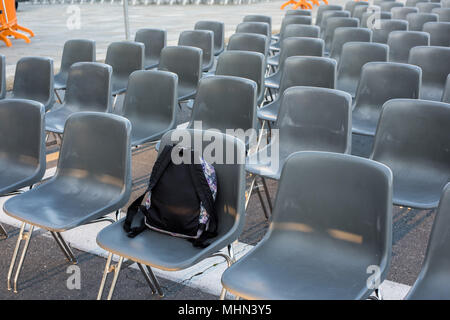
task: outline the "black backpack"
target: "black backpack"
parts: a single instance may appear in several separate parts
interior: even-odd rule
[[[131,204],[127,211],[125,222],[123,226],[129,237],[134,237],[147,228],[189,240],[197,247],[205,247],[209,244],[206,240],[217,236],[217,217],[214,205],[217,192],[217,181],[214,167],[196,154],[193,150],[171,145],[166,145],[158,157],[153,167],[147,190]],[[190,157],[190,163],[173,164],[171,156],[173,152],[178,152],[182,158]],[[133,221],[136,215],[142,216],[137,225],[133,227]],[[142,204],[144,198],[147,200]]]

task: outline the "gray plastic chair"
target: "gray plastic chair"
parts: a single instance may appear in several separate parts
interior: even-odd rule
[[[392,7],[393,8],[400,7],[404,7],[404,3],[400,2],[390,1],[383,1],[385,2],[381,2],[379,5],[381,11],[391,12]]]
[[[113,42],[108,46],[105,63],[113,67],[112,81],[112,95],[115,96],[125,93],[127,87],[129,75],[136,70],[142,70],[144,67],[144,57],[145,47],[143,43],[127,41],[123,41],[119,42]]]
[[[175,128],[177,96],[177,82],[178,78],[176,74],[164,71],[148,70],[146,71],[142,70],[133,72],[130,76],[127,90],[122,111],[124,116],[130,121],[132,126],[131,135],[131,146],[138,146],[150,142],[154,142],[158,140],[167,132]]]
[[[368,286],[368,266],[377,266],[379,270],[379,284],[386,278],[390,261],[392,241],[392,173],[386,166],[370,160],[350,155],[324,152],[298,152],[291,155],[285,163],[279,184],[272,221],[264,238],[253,249],[224,272],[222,276],[222,284],[232,294],[247,299],[296,299],[300,300],[367,299],[375,289]]]
[[[344,8],[340,5],[324,4],[318,7],[316,16],[315,25],[320,26],[322,21],[322,19],[324,12],[329,11],[342,11],[343,9]]]
[[[318,38],[320,35],[320,27],[313,25],[309,25],[291,24],[286,27],[283,33],[282,37],[281,42],[285,39],[291,37],[303,37]],[[272,56],[267,59],[267,63],[270,65],[277,66],[279,65],[280,53],[278,53]]]
[[[258,22],[267,23],[269,26],[269,37],[272,33],[272,20],[271,16],[263,15],[247,15],[243,17],[243,22]]]
[[[248,157],[246,161],[246,171],[253,175],[246,201],[248,203],[258,178],[262,180],[269,205],[271,211],[272,206],[265,178],[279,180],[284,163],[290,154],[299,151],[322,151],[350,153],[351,147],[351,97],[348,93],[331,89],[312,87],[289,87],[283,94],[281,98],[279,114],[274,127],[279,130],[278,140],[271,139],[270,143]],[[259,189],[257,189],[263,210],[267,218],[269,217]]]
[[[337,28],[344,27],[353,27],[357,28],[359,25],[359,20],[355,18],[344,18],[337,17],[333,18],[329,18],[327,21],[326,29],[324,33],[325,48],[325,52],[329,52],[331,50],[332,40],[333,42],[334,33]]]
[[[0,197],[10,195],[25,187],[30,187],[41,180],[46,170],[44,117],[45,111],[44,107],[41,103],[29,100],[11,99],[0,100],[0,138]],[[6,239],[8,235],[0,223],[0,239]]]
[[[421,2],[416,4],[417,9],[418,7],[419,13],[431,13],[434,8],[440,8],[441,6],[441,4],[440,3],[426,2]]]
[[[405,5],[407,7],[415,7],[418,5],[416,4],[422,3],[426,3],[430,1],[431,0],[406,0]]]
[[[214,56],[218,55],[224,51],[224,41],[225,27],[223,22],[215,21],[199,21],[195,24],[194,29],[197,30],[208,30],[213,32],[214,36]]]
[[[323,40],[317,38],[295,37],[292,37],[283,39],[282,49],[280,53],[279,66],[278,70],[274,73],[269,76],[265,79],[265,86],[268,88],[279,89],[283,71],[285,70],[285,63],[286,59],[292,56],[315,56],[319,57],[323,56],[324,50],[325,45]]]
[[[446,47],[424,46],[419,46],[411,49],[410,52],[408,63],[421,67],[423,73],[422,76],[422,85],[420,97],[422,99],[429,100],[440,101],[442,97],[447,77],[450,72],[450,48]]]
[[[323,39],[327,24],[328,19],[338,17],[346,18],[350,18],[351,15],[349,11],[343,11],[334,10],[330,11],[325,11],[322,16],[320,27],[321,32],[321,36]]]
[[[432,13],[437,14],[439,18],[438,21],[441,22],[450,22],[450,7],[445,7],[441,8],[438,8],[432,9]]]
[[[353,109],[353,126],[352,131],[356,134],[371,136],[375,136],[377,126],[383,104],[392,99],[401,98],[418,99],[421,81],[421,70],[419,67],[401,63],[385,62],[369,62],[364,65],[361,72],[361,78],[358,87],[355,101]]]
[[[111,94],[111,90],[112,67],[108,65],[94,62],[80,62],[72,65],[68,72],[67,86],[65,100],[62,106],[46,114],[45,119],[45,131],[52,132],[59,134],[63,134],[66,121],[72,114],[83,111],[106,112],[112,112]]]
[[[156,268],[168,271],[174,271],[188,268],[210,257],[219,256],[225,258],[229,266],[235,261],[231,244],[238,239],[245,225],[245,178],[244,165],[242,160],[245,156],[245,147],[242,142],[231,136],[215,132],[215,136],[221,142],[220,146],[234,152],[235,158],[232,164],[225,151],[220,159],[216,152],[216,158],[211,162],[214,166],[219,186],[215,206],[219,221],[218,228],[218,234],[206,248],[197,248],[184,239],[149,230],[145,231],[133,238],[128,237],[123,228],[123,220],[103,229],[97,236],[97,242],[100,247],[110,252],[97,299],[101,299],[107,274],[114,269],[114,279],[107,298],[111,300],[122,263],[124,258],[138,263],[148,283],[154,292],[153,283],[161,297],[163,293],[151,268]],[[202,152],[210,143],[207,131],[195,130],[175,130],[167,133],[162,140],[161,151],[166,144],[180,144],[185,147],[197,148],[195,141],[199,141]],[[112,254],[120,256],[119,260],[114,268],[110,268]],[[217,252],[224,247],[228,247],[228,254]],[[227,291],[223,290],[221,296],[225,296]],[[180,136],[188,137],[179,141]],[[142,266],[146,265],[146,271]]]
[[[428,22],[437,22],[438,18],[437,14],[429,13],[411,13],[407,15],[408,26],[408,30],[411,31],[422,31],[423,27],[424,24]]]
[[[198,48],[185,46],[169,46],[162,49],[160,63],[158,69],[164,71],[168,71],[177,74],[178,78],[178,86],[177,93],[179,102],[195,98],[197,90],[198,84],[202,74],[202,50]]]
[[[330,57],[338,61],[339,61],[342,50],[343,45],[348,42],[354,41],[359,42],[370,42],[372,35],[372,31],[368,29],[364,28],[350,27],[340,27],[335,29],[330,51]]]
[[[395,7],[391,9],[392,17],[392,19],[402,20],[406,20],[408,14],[413,13],[418,13],[418,8],[414,7],[408,7],[404,6],[406,7]]]
[[[371,6],[364,6],[358,5],[360,6],[356,6],[354,9],[352,17],[355,18],[357,18],[360,22],[363,14],[369,10],[367,9]]]
[[[424,209],[429,209],[437,207],[442,189],[450,180],[450,134],[450,105],[440,102],[412,99],[396,99],[386,102],[383,107],[377,129],[371,158],[376,161],[382,162],[392,169],[394,177],[394,192],[393,201],[395,205]]]
[[[276,42],[270,45],[270,50],[275,51],[279,51],[281,47],[281,43],[283,38],[286,38],[283,35],[288,25],[311,25],[312,20],[312,16],[305,16],[291,15],[289,16],[285,16],[283,19],[280,30],[279,40]]]
[[[150,69],[158,67],[161,53],[161,50],[166,46],[167,38],[167,32],[164,30],[158,29],[144,28],[137,31],[135,37],[135,41],[138,42],[144,43],[145,47],[144,58],[144,69]]]
[[[0,54],[0,99],[1,99],[5,98],[6,94],[6,67],[5,56]]]
[[[231,134],[238,129],[245,131],[249,129],[256,129],[256,102],[257,86],[255,82],[251,80],[243,78],[231,76],[213,76],[204,78],[200,82],[197,96],[194,102],[193,111],[191,119],[188,128],[193,129],[198,129],[196,126],[201,123],[201,130],[215,129],[223,133]],[[230,130],[233,132],[226,132]]]
[[[349,1],[345,3],[344,10],[348,11],[350,12],[352,17],[354,16],[354,11],[357,6],[369,6],[369,3],[364,1]]]
[[[188,31],[184,31],[180,33],[178,43],[179,46],[188,46],[200,48],[202,51],[202,71],[205,72],[209,71],[214,65],[214,35],[212,31],[206,30],[190,30]]]
[[[321,57],[313,57],[309,56],[305,57],[297,56],[293,56],[286,59],[284,65],[280,83],[279,95],[274,101],[260,108],[257,115],[260,120],[269,121],[276,121],[280,105],[280,99],[287,88],[295,86],[303,86],[318,87],[334,89],[336,82],[336,61],[333,59]]]
[[[11,99],[22,99],[33,100],[42,103],[47,111],[53,107],[55,100],[53,87],[54,83],[53,70],[53,60],[49,58],[37,57],[26,57],[20,59],[17,63],[15,73]]]
[[[364,12],[361,18],[360,27],[363,28],[368,28],[368,22],[371,17],[374,13],[372,12]],[[378,19],[384,19],[386,20],[391,19],[392,15],[390,12],[382,11],[381,11],[377,13],[378,15]],[[371,21],[372,23],[375,21]]]
[[[450,8],[450,0],[440,0],[440,2],[443,8]],[[435,2],[437,1],[433,1],[431,2]]]
[[[395,0],[374,0],[373,3],[373,5],[379,6],[381,3],[386,2],[395,2]]]
[[[267,37],[271,37],[270,31],[270,27],[268,23],[260,22],[242,22],[237,25],[236,29],[236,33],[251,33],[263,35]]]
[[[450,241],[450,235],[448,226],[450,223],[450,184],[447,184],[443,189],[436,215],[429,240],[425,257],[422,267],[417,279],[407,295],[405,299],[410,300],[450,300],[450,292],[447,285],[450,280],[449,268],[450,266],[450,258],[448,248]]]
[[[447,78],[445,87],[444,91],[441,102],[449,103],[450,105],[450,73]]]
[[[408,28],[408,22],[405,20],[401,20],[393,19],[387,20],[381,19],[375,21],[375,28],[372,29],[373,33],[372,38],[372,42],[387,44],[389,34],[393,31],[406,31]]]
[[[359,42],[346,42],[343,47],[338,66],[337,75],[337,89],[342,90],[349,93],[353,96],[355,96],[361,73],[362,67],[367,63],[376,61],[387,62],[389,48],[386,44]]]
[[[293,15],[308,16],[312,16],[312,12],[310,10],[300,9],[296,9],[292,10],[293,9],[286,11],[285,16]]]
[[[96,62],[96,46],[95,41],[91,40],[81,39],[73,39],[65,42],[63,50],[61,62],[61,66],[59,72],[54,77],[54,89],[57,90],[66,89],[67,79],[70,67],[75,63],[80,62]]]
[[[60,233],[85,224],[105,220],[104,216],[121,208],[127,203],[131,192],[131,157],[130,138],[131,124],[126,118],[111,114],[90,112],[81,112],[73,115],[67,120],[56,173],[49,181],[33,189],[6,201],[3,208],[6,214],[21,221],[22,224],[8,274],[8,289],[11,289],[11,277],[21,240],[26,239],[21,257],[19,261],[14,279],[14,291],[17,292],[17,281],[32,233],[34,226],[50,231],[69,261],[76,264],[76,260],[69,246],[63,239]],[[23,232],[26,224],[30,225],[29,231]]]
[[[263,35],[258,34],[246,33],[238,33],[232,35],[229,39],[227,47],[227,51],[228,50],[251,51],[258,52],[267,57],[269,47],[268,44],[267,37]]]
[[[425,32],[413,31],[394,31],[389,34],[387,44],[389,47],[389,61],[391,62],[408,63],[410,49],[417,46],[428,46],[430,43],[430,38],[429,34]]]
[[[425,23],[423,27],[423,31],[429,33],[430,37],[430,45],[433,46],[443,46],[450,47],[450,22],[427,22],[429,23]]]
[[[215,75],[231,76],[240,77],[252,80],[256,82],[258,90],[257,91],[257,104],[260,105],[264,102],[264,93],[265,89],[264,82],[264,76],[266,67],[264,55],[258,52],[240,51],[226,51],[219,56]]]

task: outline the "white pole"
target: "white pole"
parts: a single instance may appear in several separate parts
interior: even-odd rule
[[[123,12],[124,16],[125,34],[126,40],[129,40],[130,36],[129,20],[128,9],[128,0],[123,0]]]

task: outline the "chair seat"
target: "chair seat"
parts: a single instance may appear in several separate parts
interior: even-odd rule
[[[370,112],[370,114],[365,112],[359,112],[355,110],[352,115],[352,132],[357,134],[371,136],[375,136],[377,126],[379,117],[379,113],[374,115],[374,112]]]
[[[266,87],[275,89],[279,89],[281,80],[281,71],[278,71],[266,78],[264,83]]]
[[[289,154],[284,154],[281,149],[277,158],[278,162],[278,166],[270,161],[272,160],[271,153],[271,143],[256,153],[254,153],[247,157],[246,161],[245,170],[248,172],[270,179],[279,180],[280,178],[283,165],[286,159]],[[266,159],[268,160],[262,163],[261,159]]]
[[[213,243],[204,249],[195,247],[190,242],[185,239],[175,237],[149,230],[145,230],[134,238],[129,238],[123,229],[123,219],[103,229],[97,236],[97,244],[102,248],[108,251],[134,261],[160,269],[170,271],[182,270],[194,265],[205,258],[219,250]]]
[[[279,65],[280,54],[275,54],[277,55],[272,56],[267,59],[267,63],[270,65],[277,66]]]
[[[54,89],[59,90],[65,89],[66,87],[67,78],[67,74],[65,75],[59,73],[54,76]]]
[[[276,100],[262,107],[257,110],[257,117],[262,120],[272,121],[276,121],[277,117],[278,117],[278,113],[280,106],[280,104],[279,99]]]
[[[417,281],[421,282],[416,283],[414,287],[414,291],[408,294],[407,299],[410,300],[450,300],[450,292],[448,289],[448,284],[450,280],[450,273],[439,273],[439,275],[429,275]]]
[[[33,189],[23,194],[17,196],[6,201],[4,208],[5,213],[14,218],[51,231],[60,232],[71,229],[85,223],[101,217],[118,209],[124,204],[122,190],[113,186],[116,181],[107,181],[110,177],[98,177],[110,183],[95,182],[89,178],[79,179],[85,173],[72,170],[75,172],[67,172],[74,177],[70,178],[66,177],[52,180]]]
[[[290,237],[290,233],[287,229],[283,234],[278,234],[276,239],[272,238],[268,241],[263,240],[258,246],[223,273],[222,282],[225,288],[230,292],[246,299],[278,299],[287,300],[291,299],[300,300],[365,299],[370,293],[367,287],[367,266],[375,264],[368,256],[357,253],[357,249],[345,254],[345,250],[336,250],[332,247],[326,247],[323,242],[313,246],[310,241],[299,241]],[[289,239],[296,240],[294,245],[289,247],[285,246]],[[351,260],[347,255],[351,253]],[[277,224],[272,227],[277,228]]]
[[[154,58],[150,57],[151,58],[146,58],[144,62],[144,67],[146,70],[154,68],[158,66],[159,64],[159,58],[155,57]]]
[[[270,50],[273,51],[280,51],[280,43],[278,42],[275,43],[270,45]]]
[[[434,208],[438,206],[441,193],[446,181],[442,183],[419,178],[422,177],[419,175],[413,178],[407,180],[403,178],[397,177],[394,174],[394,181],[393,204],[415,208],[428,209]]]
[[[127,87],[128,83],[128,78],[123,77],[113,77],[112,80],[112,95],[118,95],[123,93],[126,92]]]
[[[146,119],[142,120],[148,120],[147,122],[143,121],[140,123],[132,122],[131,141],[131,145],[134,146],[161,139],[162,135],[170,129],[170,124],[161,121],[157,121],[157,119],[153,119],[153,121]]]
[[[191,99],[195,97],[196,95],[196,88],[192,88],[191,86],[187,86],[182,84],[179,84],[178,87],[178,101],[182,101]]]
[[[16,160],[0,159],[0,196],[17,190],[23,187],[35,182],[35,176],[38,174],[37,169],[37,163],[34,165],[22,163]]]
[[[437,85],[433,86],[422,83],[422,86],[420,90],[420,99],[435,101],[441,101],[444,89],[441,85]]]
[[[49,112],[45,115],[45,123],[46,127],[45,130],[48,131],[62,134],[64,131],[64,127],[66,122],[70,115],[71,115],[75,112],[70,111],[70,109],[65,107],[63,107],[56,110]]]

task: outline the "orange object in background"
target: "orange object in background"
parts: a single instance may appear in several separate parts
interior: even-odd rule
[[[283,10],[286,6],[293,5],[293,9],[301,8],[302,9],[312,9],[312,5],[305,0],[301,0],[297,1],[293,0],[290,0],[286,2],[281,6],[281,10]]]
[[[28,33],[32,38],[35,34],[29,29],[21,26],[17,24],[17,19],[15,5],[15,0],[1,0],[0,5],[0,11],[1,9],[0,17],[0,40],[4,41],[9,48],[12,44],[8,36],[12,36],[17,39],[23,39],[27,43],[31,42],[28,36],[18,31],[19,30]]]

